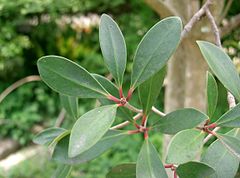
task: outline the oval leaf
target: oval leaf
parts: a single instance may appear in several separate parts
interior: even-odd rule
[[[182,23],[180,18],[176,17],[169,17],[162,20],[153,26],[145,35],[139,44],[133,61],[133,69],[131,79],[131,88],[135,88],[146,80],[148,79],[156,73],[162,68],[163,68],[170,57],[176,49],[179,43],[182,27]]]
[[[198,162],[194,162],[192,161],[187,163],[179,165],[176,170],[179,177],[180,178],[209,178],[210,176],[215,174],[215,170],[213,168],[206,164]]]
[[[216,172],[217,178],[231,178],[235,177],[236,174],[238,170],[239,164],[239,160],[228,151],[222,144],[219,140],[216,140],[209,146],[203,155],[201,160],[202,162],[207,164],[214,168]],[[234,129],[227,133],[227,135],[228,135],[236,137],[239,137],[240,135],[239,129]],[[209,178],[216,178],[215,176],[209,176]]]
[[[78,98],[73,96],[69,96],[61,94],[60,95],[60,99],[62,104],[64,108],[67,112],[72,118],[77,119],[78,117]]]
[[[233,108],[227,112],[216,121],[217,125],[221,127],[228,127],[239,128],[240,126],[240,103],[238,104]]]
[[[60,165],[58,165],[57,169],[52,177],[53,178],[66,178],[70,175],[72,168],[71,166],[62,164]]]
[[[221,142],[227,149],[229,152],[235,156],[240,160],[240,140],[232,136],[221,134],[218,133],[217,136],[218,138]]]
[[[69,136],[64,137],[63,139],[59,141],[54,150],[52,157],[53,160],[60,163],[69,164],[73,165],[74,164],[79,164],[87,162],[96,158],[102,154],[116,143],[127,136],[126,132],[119,131],[115,130],[109,130],[96,144],[86,151],[75,157],[71,158],[68,157],[68,150],[69,140]]]
[[[107,90],[110,94],[114,96],[118,96],[119,92],[118,93],[118,88],[108,79],[100,75],[96,74],[92,74],[93,77]],[[99,98],[102,100],[105,98]]]
[[[64,132],[68,130],[62,128],[52,127],[54,128],[49,128],[45,130],[44,130],[36,135],[33,140],[34,143],[42,145],[48,145],[56,138],[60,135],[64,133]]]
[[[99,141],[101,138],[108,130],[114,121],[116,114],[117,105],[106,105],[108,106],[104,106],[97,108],[96,108],[86,113],[77,120],[72,129],[71,136],[70,134],[69,149],[69,157],[74,157],[82,153],[87,150]]]
[[[218,97],[218,89],[217,84],[213,76],[210,72],[207,72],[207,112],[210,119],[213,115],[215,111],[217,105]]]
[[[101,17],[99,29],[99,35],[100,45],[105,62],[109,70],[115,79],[116,83],[120,86],[122,85],[123,77],[126,66],[127,54],[126,46],[124,38],[120,29],[115,21],[109,16],[105,14],[104,13]]]
[[[151,177],[158,178],[167,178],[167,175],[164,167],[160,159],[157,151],[150,141],[149,140],[145,140],[138,156],[136,167],[136,178],[153,178]]]
[[[239,76],[235,68],[235,67],[230,58],[222,49],[211,43],[204,41],[197,41],[197,43],[200,49],[202,54],[213,72],[224,86],[240,101],[240,83]]]
[[[201,132],[197,130],[185,130],[178,133],[174,136],[169,144],[167,156],[166,161],[166,163],[177,164],[181,164],[195,159],[196,157],[203,145],[204,134]]]
[[[136,164],[132,163],[128,163],[130,164],[122,164],[112,168],[110,172],[106,175],[106,178],[136,178]]]
[[[185,109],[180,109],[172,112],[168,114],[161,119],[156,122],[153,126],[153,127],[157,129],[161,132],[167,134],[174,134],[182,130],[190,129],[195,127],[197,126],[204,121],[208,119],[208,116],[197,110],[192,108],[183,108]]]
[[[58,92],[66,95],[78,97],[83,98],[101,98],[107,95],[107,93],[97,80],[86,70],[79,65],[63,57],[51,55],[49,56],[45,56],[39,59],[37,63],[38,68],[40,75],[42,79],[49,87]]]
[[[160,70],[160,71],[150,78],[143,83],[138,87],[139,98],[145,115],[149,115],[148,114],[155,102],[160,92],[161,87],[163,83],[166,72],[166,68],[164,66],[164,68]]]

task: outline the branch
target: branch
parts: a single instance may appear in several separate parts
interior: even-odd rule
[[[21,79],[11,85],[3,91],[0,95],[0,103],[2,102],[4,98],[8,95],[14,90],[26,83],[32,82],[35,81],[39,81],[41,80],[40,76],[36,75],[31,75],[33,76],[29,76]]]
[[[146,3],[156,12],[162,17],[168,17],[166,16],[176,15],[174,9],[173,9],[168,5],[161,0],[145,0]]]
[[[155,107],[153,105],[152,110],[153,112],[163,117],[163,116],[167,115],[166,114],[160,111]]]
[[[130,124],[132,122],[128,121],[126,121],[110,128],[112,130],[119,129],[124,127]],[[141,119],[142,113],[139,113],[133,117],[133,121],[134,119],[135,121],[139,119],[140,117]]]
[[[208,142],[209,140],[213,135],[212,134],[208,134],[207,137],[204,138],[203,142],[204,144]],[[211,131],[214,132],[214,133],[218,131],[220,128],[221,127],[217,127]]]
[[[137,108],[133,106],[127,102],[126,102],[124,106],[125,107],[134,112],[138,113],[142,113],[142,110]]]
[[[227,21],[227,23],[220,28],[221,33],[221,37],[223,37],[227,35],[233,31],[235,29],[240,26],[240,14],[239,14],[235,16],[234,16]]]
[[[205,14],[206,10],[212,2],[212,0],[207,0],[204,5],[200,8],[198,12],[197,11],[186,25],[185,25],[183,30],[181,34],[181,38],[185,38],[187,34],[188,33],[189,33],[197,21],[199,21],[201,17]]]
[[[212,15],[208,8],[206,10],[206,14],[209,20],[215,37],[215,42],[218,47],[222,48],[221,42],[220,35],[218,28],[213,16]]]
[[[214,33],[215,38],[215,42],[218,47],[222,48],[220,37],[220,34],[215,20],[214,19],[214,18],[208,8],[206,10],[206,14],[211,24],[212,29]],[[229,106],[230,109],[235,106],[236,106],[236,104],[234,96],[228,91],[227,98]],[[204,143],[205,143],[214,135],[210,134],[204,139]],[[218,131],[220,128],[221,127],[217,127],[212,131],[214,132]]]

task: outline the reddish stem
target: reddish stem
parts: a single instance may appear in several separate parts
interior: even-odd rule
[[[106,97],[110,100],[114,101],[114,102],[119,104],[120,102],[121,101],[117,98],[111,95],[109,95]]]
[[[138,129],[142,128],[135,122],[134,121],[134,126]]]
[[[140,131],[138,130],[129,130],[128,133],[130,135],[140,133]]]
[[[121,98],[125,97],[123,95],[123,91],[121,86],[119,89],[119,94],[120,98]]]
[[[208,124],[207,128],[213,128],[217,127],[217,124],[215,123],[213,123],[209,125]]]
[[[167,164],[163,166],[166,168],[171,168],[175,165],[171,164]]]
[[[144,115],[142,117],[141,125],[144,126],[146,121],[147,117],[148,116]]]
[[[204,131],[214,136],[216,136],[216,133],[208,129],[207,129]]]
[[[173,175],[174,173],[174,178],[178,178],[176,171],[175,169],[174,171]]]
[[[148,138],[148,130],[145,130],[144,133],[144,139],[147,140]]]
[[[131,99],[132,95],[132,94],[134,90],[133,88],[130,88],[128,92],[128,94],[126,100],[129,101]]]

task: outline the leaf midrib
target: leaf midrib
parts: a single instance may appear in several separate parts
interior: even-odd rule
[[[155,48],[153,53],[148,57],[145,63],[146,64],[140,72],[136,79],[135,80],[134,84],[131,85],[133,86],[134,88],[136,84],[143,73],[149,64],[152,59],[153,55],[154,53],[155,55],[155,53],[159,47],[162,43],[162,40],[156,48]],[[139,47],[140,49],[140,44]],[[136,55],[137,57],[137,54]]]
[[[111,30],[109,30],[109,26],[107,26],[107,29],[110,35],[110,40],[113,47],[114,57],[114,61],[116,66],[117,80],[117,81],[120,86],[119,75],[120,77],[119,73],[118,62],[117,64],[116,50],[114,42],[113,42]],[[115,23],[114,25],[116,25]]]
[[[226,123],[232,122],[232,121],[237,120],[237,118],[240,119],[240,117],[237,117],[232,119],[227,119],[227,120],[225,120],[225,123],[224,120],[222,122],[216,122],[219,126],[223,124],[226,124]],[[221,120],[218,121],[221,121],[222,119],[220,118]],[[223,119],[224,119],[224,118]]]
[[[81,87],[94,91],[104,95],[105,97],[107,93],[103,93],[103,92],[96,89],[94,88],[96,87],[90,88],[89,87],[79,83],[78,81],[74,80],[72,80],[72,79],[60,74],[54,70],[53,71],[51,67],[44,66],[46,67],[42,67],[54,73],[67,80],[68,80],[73,83]],[[102,87],[103,90],[106,90],[100,85],[102,84],[99,84],[96,80],[96,84],[97,82],[99,86]],[[95,80],[94,78],[91,79]],[[90,76],[92,75],[90,74],[89,74]]]
[[[232,81],[230,82],[227,82],[227,85],[230,83],[231,87],[232,86],[231,83],[233,83],[234,85],[234,89],[231,91],[235,91],[233,93],[237,94],[238,98],[240,98],[240,92],[237,88],[235,84],[237,84],[239,87],[240,85],[240,79],[238,75],[236,76],[238,80],[237,82],[234,82],[234,80],[230,80]],[[207,64],[208,63],[212,69],[212,66],[214,66],[214,63],[213,65],[212,60],[209,60],[207,59],[212,58],[211,55],[210,51],[207,49],[206,48],[204,44],[202,47],[204,49],[205,53],[208,57],[206,57]],[[228,73],[228,70],[227,72],[225,67],[221,67],[222,70],[226,72],[223,73]],[[230,87],[226,87],[226,85],[224,84],[223,84],[225,88],[228,88]],[[218,79],[219,78],[218,76],[220,75],[217,75]],[[214,58],[216,57],[214,54]],[[232,79],[231,76],[230,79]],[[235,72],[236,74],[236,71]]]
[[[155,178],[155,176],[151,173],[153,173],[153,169],[151,163],[150,154],[151,156],[150,152],[150,148],[148,147],[150,147],[150,143],[146,142],[147,146],[146,151],[147,151],[147,155],[150,155],[148,156],[147,157],[148,170],[150,171],[150,175],[151,177],[149,178]]]

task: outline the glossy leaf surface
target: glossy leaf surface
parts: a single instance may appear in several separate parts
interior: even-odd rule
[[[239,76],[235,68],[235,67],[230,58],[224,51],[215,45],[211,43],[204,41],[197,41],[197,43],[200,49],[202,54],[213,72],[224,86],[239,100],[240,100],[240,81]]]
[[[166,72],[166,68],[165,67],[162,69],[143,83],[138,87],[139,98],[145,115],[149,115],[148,114],[155,102],[160,92],[161,87],[163,83]]]
[[[213,176],[209,176],[209,178],[233,178],[236,174],[238,170],[239,164],[239,160],[225,148],[225,146],[218,140],[216,140],[209,146],[203,155],[201,161],[209,165],[215,169],[216,173],[217,176],[211,175]],[[240,138],[240,133],[239,129],[233,129],[233,130],[226,134],[237,138]]]
[[[207,72],[207,112],[210,119],[213,115],[215,111],[217,105],[218,97],[218,89],[217,84],[215,80],[213,75],[209,72]]]
[[[228,151],[240,160],[240,139],[236,138],[232,136],[221,134],[218,133],[217,136],[221,142],[227,149]]]
[[[240,127],[240,103],[235,106],[235,107],[228,111],[216,121],[217,125],[221,127],[231,127],[236,128]]]
[[[126,65],[127,55],[127,53],[125,41],[121,31],[116,22],[109,16],[105,14],[103,14],[100,19],[99,34],[100,45],[105,62],[109,70],[115,79],[118,86],[122,86],[123,77]]]
[[[136,178],[167,178],[167,175],[164,167],[159,156],[157,151],[150,141],[149,140],[145,140],[138,156],[136,167]]]
[[[96,74],[92,74],[101,85],[112,95],[118,98],[119,92],[117,88],[111,81],[104,77],[100,75]],[[117,117],[120,117],[126,120],[133,121],[132,116],[133,118],[133,112],[128,109],[124,107],[118,107],[117,112]],[[99,100],[102,105],[116,104],[114,102],[108,99],[104,98],[100,98]]]
[[[77,98],[73,96],[69,96],[61,94],[60,95],[61,102],[63,106],[66,111],[72,118],[77,119],[78,117],[78,98]]]
[[[176,49],[179,43],[182,27],[182,23],[180,18],[176,17],[169,17],[162,20],[153,26],[145,35],[139,44],[137,48],[135,56],[133,62],[133,69],[131,79],[131,84],[132,88],[135,88],[148,79],[156,73],[165,66],[167,61]]]
[[[174,136],[169,144],[167,156],[166,161],[166,163],[173,164],[181,164],[195,159],[196,157],[203,145],[204,133],[203,133],[198,130],[185,130],[178,133]]]
[[[172,112],[168,114],[161,119],[159,119],[159,121],[155,123],[153,127],[157,129],[161,132],[167,134],[174,134],[182,130],[190,129],[195,127],[197,126],[204,121],[208,119],[208,116],[197,110],[192,108],[183,108],[185,109],[180,109]]]
[[[179,165],[177,169],[176,170],[179,177],[180,178],[209,178],[210,176],[215,174],[215,170],[213,168],[206,164],[198,162],[197,162],[192,161],[187,163]]]
[[[108,130],[112,124],[114,120],[116,115],[117,105],[107,105],[97,108],[96,108],[86,113],[77,120],[72,129],[71,136],[70,134],[69,149],[69,157],[74,157],[82,153],[87,150],[99,141],[101,138]]]
[[[117,142],[121,140],[127,136],[126,132],[119,131],[115,130],[109,130],[98,142],[89,149],[86,151],[75,157],[71,158],[68,157],[68,150],[69,140],[69,136],[64,137],[63,139],[59,141],[54,150],[52,157],[53,160],[60,163],[69,164],[73,165],[74,164],[80,164],[86,162],[87,162],[96,158],[99,156],[111,147]]]
[[[53,128],[49,128],[45,130],[44,130],[36,135],[33,140],[34,143],[42,145],[47,145],[51,143],[54,139],[66,131],[66,129],[54,127]]]
[[[92,74],[92,75],[105,89],[112,95],[117,97],[119,93],[118,92],[118,88],[108,79],[107,78],[97,74]],[[101,100],[104,98],[100,98]]]
[[[79,65],[63,57],[51,55],[49,56],[45,56],[39,59],[37,63],[38,68],[40,75],[42,79],[49,87],[58,92],[66,95],[78,97],[83,98],[101,98],[107,95],[107,93],[97,80],[85,69]]]

